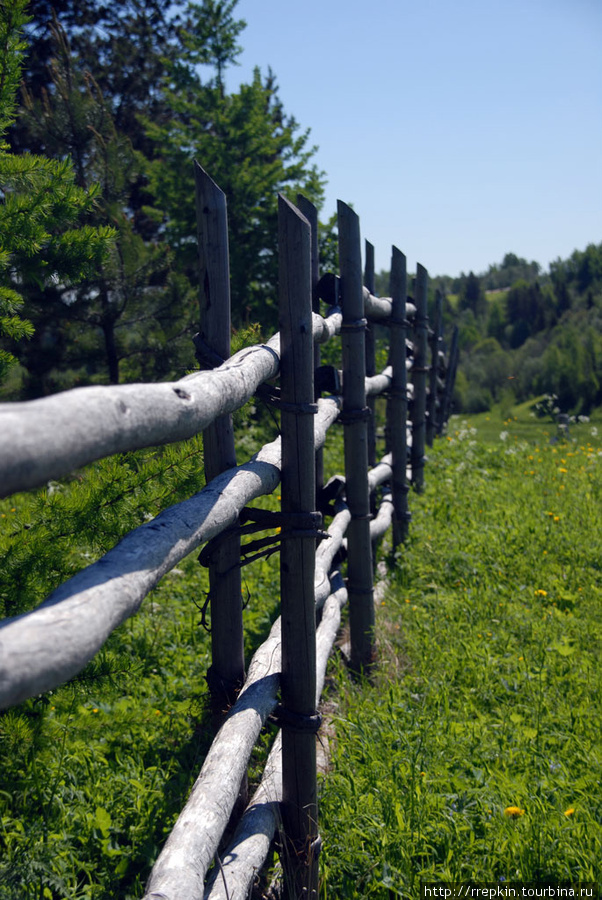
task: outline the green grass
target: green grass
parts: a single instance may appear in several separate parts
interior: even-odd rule
[[[322,897],[417,897],[420,879],[600,879],[602,801],[600,797],[600,569],[602,557],[602,464],[595,422],[571,428],[571,442],[550,444],[556,429],[519,408],[452,421],[449,434],[429,452],[425,495],[410,497],[414,517],[408,543],[393,562],[389,591],[377,615],[380,663],[373,682],[359,685],[333,660],[330,705],[335,711],[332,769],[321,788]],[[208,580],[193,554],[168,575],[135,616],[115,632],[101,656],[73,683],[0,715],[0,879],[3,900],[134,900],[141,897],[148,874],[198,772],[212,734],[204,676],[209,664],[209,637],[199,623]],[[0,504],[0,599],[10,613],[32,604],[150,514],[199,488],[200,448],[194,442],[155,456],[149,450],[105,462],[47,493],[17,495]],[[246,654],[259,644],[278,610],[278,560],[272,558],[244,569]],[[340,435],[328,449],[327,474],[340,464]],[[525,812],[512,819],[503,812],[513,805]],[[251,768],[258,775],[265,740]],[[263,443],[247,426],[246,440]]]
[[[209,580],[193,553],[168,574],[145,601],[139,613],[114,632],[99,655],[74,682],[0,713],[0,883],[2,900],[134,900],[141,897],[151,868],[197,776],[213,734],[205,677],[210,661],[210,637],[200,622]],[[191,494],[203,484],[201,443],[195,440],[157,452],[144,451],[102,461],[49,491],[18,494],[0,503],[0,606],[7,615],[32,607],[63,580],[110,548],[124,533],[168,505]],[[244,615],[247,658],[265,637],[278,611],[278,559],[262,560],[243,572],[243,585],[248,601]],[[246,439],[253,438],[253,427],[246,427]],[[277,500],[263,497],[264,506]]]
[[[425,494],[410,497],[414,515],[408,544],[397,556],[387,596],[377,614],[381,662],[372,684],[352,684],[340,667],[333,666],[335,714],[332,768],[321,788],[321,829],[324,839],[322,896],[342,898],[418,897],[422,881],[602,880],[601,725],[600,622],[602,539],[602,461],[589,425],[578,426],[579,442],[549,444],[555,426],[523,421],[520,409],[516,420],[500,422],[482,439],[478,417],[452,424],[449,435],[430,451]],[[518,427],[529,428],[528,441]]]

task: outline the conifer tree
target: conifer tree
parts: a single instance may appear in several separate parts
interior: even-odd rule
[[[117,238],[106,260],[78,288],[63,282],[28,290],[27,310],[38,327],[38,339],[21,354],[28,373],[25,393],[31,397],[80,383],[100,380],[118,383],[123,375],[129,380],[157,380],[173,372],[174,338],[187,330],[183,322],[184,307],[191,297],[184,280],[172,272],[172,256],[166,243],[145,240],[136,228],[136,216],[131,206],[132,187],[140,176],[143,157],[134,151],[130,138],[117,130],[110,105],[91,72],[79,70],[65,33],[56,20],[53,28],[55,55],[51,62],[52,88],[38,101],[26,87],[23,94],[28,129],[33,138],[43,141],[52,157],[71,156],[77,184],[85,190],[95,183],[101,191],[92,217],[96,223],[111,223]],[[190,349],[187,362],[194,360]],[[188,314],[188,330],[193,328]]]
[[[90,214],[98,198],[98,186],[83,188],[77,184],[73,167],[69,159],[54,160],[41,155],[28,154],[19,156],[9,152],[5,136],[16,115],[16,99],[25,45],[20,34],[28,19],[25,13],[26,0],[14,0],[9,4],[0,4],[0,337],[0,378],[4,377],[15,360],[15,345],[24,338],[33,336],[33,324],[20,316],[24,296],[32,285],[39,289],[59,283],[73,284],[100,265],[112,242],[114,230],[107,225],[81,224],[83,217]]]
[[[171,66],[164,92],[173,114],[166,126],[147,119],[147,133],[155,143],[155,159],[150,167],[152,184],[165,215],[168,239],[186,261],[191,272],[194,268],[195,211],[190,199],[194,194],[192,161],[195,157],[226,194],[228,202],[233,319],[236,324],[258,319],[267,329],[276,325],[277,241],[277,195],[281,190],[293,199],[300,190],[319,206],[323,193],[323,175],[311,161],[315,150],[309,143],[309,131],[300,131],[297,121],[285,112],[272,71],[263,76],[257,68],[251,81],[230,94],[224,90],[224,70],[235,61],[240,49],[236,40],[244,24],[232,15],[236,3],[206,0],[200,5],[191,5],[183,39],[185,50],[175,66]],[[203,83],[196,66],[200,62],[214,67],[214,76]]]

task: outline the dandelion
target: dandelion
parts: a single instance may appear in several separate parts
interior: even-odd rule
[[[547,591],[543,589],[539,589],[535,590],[535,595],[537,596],[546,597],[547,595]]]
[[[99,709],[97,708],[93,708],[91,712],[95,714],[99,712]]]
[[[568,818],[569,818],[574,815],[575,809],[571,807],[564,811],[564,816]]]
[[[567,469],[563,467],[559,467],[558,471],[563,474],[567,474],[568,470]]]
[[[507,817],[512,818],[517,818],[521,817],[525,814],[525,810],[520,808],[516,806],[510,806],[504,809],[504,813]]]
[[[553,517],[553,521],[556,523],[560,521],[560,516],[557,515]]]

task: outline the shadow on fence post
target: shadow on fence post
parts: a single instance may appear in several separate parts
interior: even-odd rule
[[[442,296],[438,289],[436,295],[436,306],[434,326],[431,338],[431,363],[429,383],[427,430],[426,438],[428,446],[432,448],[437,428],[438,397],[439,351],[441,340],[442,308]]]
[[[444,392],[442,403],[442,409],[439,424],[438,434],[441,434],[448,421],[451,410],[453,392],[459,355],[458,346],[459,329],[455,324],[452,336],[451,345],[449,353]]]
[[[211,353],[226,360],[230,355],[231,324],[229,274],[229,254],[226,197],[196,161],[194,167],[195,174],[200,292],[200,331],[195,341],[197,356],[203,368],[213,368]],[[214,560],[209,567],[211,618],[212,662],[208,677],[214,713],[219,717],[233,702],[244,681],[244,645],[240,561],[240,536],[233,534],[226,538],[216,550]],[[218,418],[203,431],[205,477],[207,484],[226,469],[237,466],[231,414]]]
[[[407,412],[408,408],[407,389],[406,349],[407,321],[406,317],[407,277],[406,256],[393,246],[391,261],[390,288],[392,303],[390,349],[390,360],[393,371],[387,404],[387,427],[392,455],[392,491],[394,508],[393,531],[393,547],[395,548],[406,539],[409,528],[408,496],[409,488],[407,481],[408,450],[407,443]]]
[[[372,553],[370,530],[370,506],[368,476],[368,437],[367,418],[370,409],[366,406],[364,333],[365,327],[359,219],[350,206],[338,201],[339,257],[343,321],[341,330],[343,374],[343,411],[340,418],[344,425],[344,450],[346,477],[346,497],[351,516],[348,539],[348,586],[351,650],[351,667],[357,671],[368,670],[373,661],[375,616],[374,611]]]
[[[297,207],[309,222],[311,230],[311,274],[312,308],[313,312],[320,314],[320,300],[318,292],[319,272],[318,218],[317,208],[306,198],[302,194],[297,194]],[[323,463],[323,448],[316,451],[316,490],[318,494],[324,484]],[[314,372],[320,367],[321,354],[319,342],[314,342]],[[318,391],[315,400],[320,395]]]
[[[428,370],[427,357],[428,326],[427,305],[428,276],[427,270],[418,263],[417,270],[415,293],[416,312],[415,325],[415,346],[414,365],[412,371],[414,390],[412,413],[412,436],[411,459],[412,485],[417,492],[422,491],[424,483],[425,447],[426,429],[426,390]]]
[[[368,467],[373,468],[376,464],[376,421],[375,417],[376,403],[376,398],[372,395],[367,398],[367,405],[370,410],[370,417],[368,421]],[[368,323],[365,333],[365,343],[366,377],[375,376],[376,370],[375,325]],[[369,242],[365,240],[365,258],[364,283],[371,295],[375,293],[375,273],[374,246]],[[374,513],[374,504],[371,504],[371,512]]]
[[[284,870],[284,895],[287,900],[310,900],[317,897],[318,881],[317,853],[318,849],[316,763],[316,734],[319,718],[316,712],[316,647],[314,578],[316,532],[305,524],[292,527],[287,535],[287,516],[313,513],[315,509],[315,483],[313,353],[311,290],[311,230],[308,222],[294,206],[279,196],[279,289],[281,364],[281,413],[282,467],[281,486],[283,526],[280,567],[281,587],[282,659],[280,724],[282,728],[283,804],[284,844],[282,858]]]

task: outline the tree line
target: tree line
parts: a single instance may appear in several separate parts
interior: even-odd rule
[[[543,394],[556,394],[562,412],[587,413],[602,403],[602,244],[591,244],[584,250],[575,250],[568,259],[554,261],[545,274],[536,264],[507,253],[501,264],[478,278],[472,272],[456,281],[455,309],[447,302],[447,316],[458,322],[460,330],[461,361],[456,388],[456,407],[458,411],[475,412],[488,410],[496,403],[519,403]],[[497,288],[486,288],[493,283]]]
[[[237,0],[205,0],[184,4],[155,0],[13,0],[0,6],[0,397],[24,400],[82,384],[175,378],[195,366],[191,336],[198,327],[196,231],[192,159],[197,158],[228,196],[233,324],[239,330],[259,321],[268,334],[277,327],[277,194],[282,191],[293,200],[299,190],[321,208],[326,177],[317,167],[309,133],[284,109],[274,72],[255,70],[250,81],[229,92],[225,74],[237,63],[245,22],[236,15]],[[437,277],[431,281],[431,310],[437,289],[442,293],[445,325],[459,324],[461,355],[455,398],[456,411],[475,412],[543,393],[555,393],[564,411],[587,412],[602,401],[602,245],[592,244],[543,272],[539,264],[510,253],[484,273]],[[336,266],[335,217],[320,225],[320,249],[325,268]],[[388,272],[377,276],[377,294],[389,294]]]
[[[459,328],[460,357],[453,404],[455,411],[461,413],[486,412],[499,403],[503,409],[545,394],[555,395],[560,411],[584,415],[602,403],[602,244],[591,243],[584,251],[576,250],[566,259],[552,262],[547,273],[536,263],[507,252],[500,264],[491,265],[485,273],[462,273],[456,278],[444,275],[432,279],[429,290],[429,317],[434,321],[436,293],[442,295],[444,324],[447,335],[456,323]],[[389,272],[381,271],[376,278],[378,292],[387,291]]]
[[[233,317],[236,328],[258,320],[267,329],[276,327],[277,260],[276,255],[277,192],[294,197],[299,190],[320,207],[325,175],[316,166],[309,133],[283,107],[274,73],[255,70],[252,79],[234,91],[226,90],[225,73],[242,51],[239,40],[246,23],[236,15],[237,0],[205,0],[185,5],[156,0],[110,0],[102,4],[89,0],[16,0],[0,8],[2,119],[3,144],[0,153],[2,247],[0,254],[0,342],[5,379],[4,397],[32,398],[80,384],[162,379],[181,375],[195,365],[190,335],[198,329],[196,231],[192,160],[196,157],[226,193],[229,205]]]

